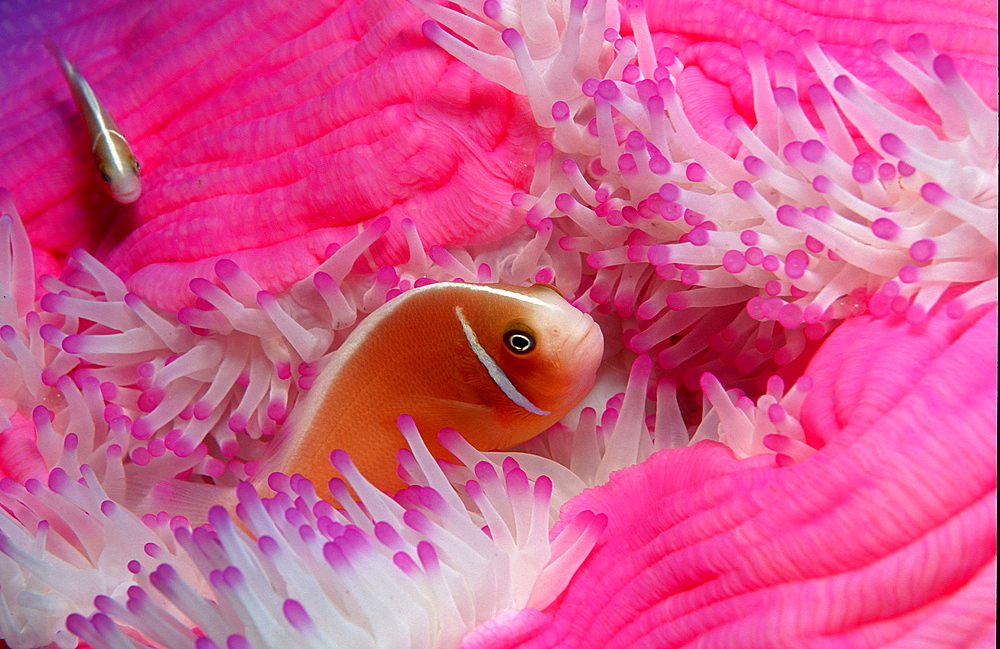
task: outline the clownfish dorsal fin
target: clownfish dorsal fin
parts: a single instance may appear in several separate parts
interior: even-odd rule
[[[541,409],[534,404],[517,389],[496,362],[482,346],[479,342],[475,332],[469,323],[461,306],[456,306],[454,309],[459,321],[468,344],[479,361],[494,382],[512,402],[530,413],[541,416],[548,416],[552,412]]]

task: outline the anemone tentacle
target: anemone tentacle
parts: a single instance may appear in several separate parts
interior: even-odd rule
[[[794,39],[819,82],[797,88],[792,54],[779,52],[768,62],[760,45],[750,40],[743,45],[758,123],[752,127],[735,114],[724,121],[737,146],[733,158],[703,139],[688,119],[677,85],[685,67],[668,47],[654,52],[646,20],[630,20],[632,36],[620,36],[624,12],[607,11],[604,3],[571,3],[531,11],[483,15],[481,8],[461,3],[427,13],[439,23],[425,24],[424,34],[481,73],[516,65],[521,78],[506,81],[507,88],[527,95],[540,125],[554,127],[549,163],[535,170],[549,182],[532,183],[533,193],[513,198],[526,212],[529,226],[547,219],[560,246],[552,256],[583,255],[586,293],[577,303],[628,318],[625,345],[635,353],[655,353],[660,369],[683,373],[685,385],[697,390],[702,372],[709,369],[731,381],[754,368],[788,364],[845,317],[868,310],[874,313],[905,312],[912,323],[920,323],[936,303],[963,294],[954,313],[996,300],[997,116],[960,78],[950,57],[937,54],[922,34],[907,42],[919,64],[908,63],[883,40],[871,49],[923,97],[934,119],[895,106],[829,56],[807,30]],[[526,13],[548,15],[559,28],[528,31]],[[454,46],[460,37],[489,57]],[[709,359],[721,352],[737,373]],[[600,46],[580,47],[599,32],[604,39]],[[641,2],[628,15],[643,16]],[[701,329],[684,331],[697,319]],[[507,48],[497,47],[497,33]]]
[[[185,519],[164,520],[165,515],[139,517],[110,500],[90,467],[82,464],[80,483],[58,468],[50,473],[47,486],[31,479],[25,487],[5,478],[0,485],[0,568],[5,576],[0,606],[0,632],[16,646],[37,646],[50,640],[68,648],[75,645],[67,631],[100,648],[139,647],[115,628],[113,621],[162,646],[224,646],[236,634],[254,646],[277,646],[288,637],[348,639],[366,646],[454,647],[467,632],[508,609],[547,606],[564,590],[569,578],[593,548],[606,523],[607,516],[581,512],[550,537],[552,481],[544,476],[530,480],[511,457],[500,466],[483,460],[474,467],[476,479],[454,488],[424,445],[411,419],[402,417],[399,425],[412,449],[420,479],[394,499],[377,491],[356,471],[346,453],[334,452],[332,460],[359,496],[357,505],[347,495],[347,486],[338,480],[330,488],[347,506],[339,511],[317,497],[313,485],[299,476],[271,475],[275,497],[262,500],[247,482],[237,488],[239,528],[221,506],[210,510],[208,525],[191,527]],[[35,605],[42,597],[51,598],[42,615]],[[105,545],[109,534],[129,542]],[[385,624],[387,606],[393,611],[393,624]],[[205,642],[190,629],[197,626]]]

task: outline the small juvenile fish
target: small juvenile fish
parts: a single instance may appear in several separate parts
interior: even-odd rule
[[[74,101],[85,122],[91,142],[93,155],[96,167],[106,191],[115,200],[122,203],[131,203],[138,199],[141,192],[140,165],[134,156],[130,146],[118,126],[99,100],[87,82],[53,42],[46,40],[45,45],[56,59],[68,84]]]
[[[329,500],[326,483],[338,474],[328,459],[333,449],[346,450],[361,473],[380,490],[392,492],[405,485],[396,473],[398,450],[407,446],[395,423],[400,414],[411,414],[434,457],[452,459],[436,438],[440,428],[453,427],[476,448],[485,451],[506,449],[530,439],[558,421],[590,391],[603,353],[603,335],[592,318],[573,307],[552,287],[541,283],[527,288],[498,284],[486,285],[441,282],[414,289],[395,298],[366,318],[332,357],[286,425],[287,435],[276,444],[255,478],[259,491],[266,492],[266,478],[271,472],[298,473],[311,480]]]

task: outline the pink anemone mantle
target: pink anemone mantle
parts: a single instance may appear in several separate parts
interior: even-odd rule
[[[244,647],[301,646],[518,647],[987,647],[995,643],[997,296],[996,16],[976,3],[895,2],[857,11],[852,4],[571,2],[520,12],[497,0],[439,5],[417,0],[330,5],[271,2],[138,5],[118,2],[4,6],[0,151],[0,339],[0,637],[9,647]],[[442,432],[461,465],[437,465],[405,417],[399,423],[412,448],[400,461],[412,487],[391,498],[368,487],[342,452],[331,457],[360,496],[360,504],[335,511],[298,477],[271,476],[277,498],[263,501],[242,483],[314,374],[314,363],[341,343],[360,317],[421,283],[458,278],[466,281],[551,282],[600,322],[610,343],[597,388],[577,413],[515,453],[480,453]],[[75,59],[117,118],[143,162],[144,196],[133,206],[114,205],[96,186],[79,119],[39,38],[47,33]],[[217,506],[192,523],[190,502],[164,509],[152,484],[174,478],[237,490],[236,519]]]

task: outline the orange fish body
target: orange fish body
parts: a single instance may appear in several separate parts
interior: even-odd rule
[[[603,351],[603,335],[592,318],[573,307],[553,288],[539,283],[529,288],[442,282],[415,289],[398,296],[365,319],[330,360],[284,428],[281,438],[257,475],[262,485],[271,471],[304,475],[330,500],[324,485],[338,474],[329,461],[332,449],[346,450],[361,473],[379,489],[390,492],[406,486],[396,473],[398,450],[407,446],[395,423],[400,414],[412,415],[433,456],[450,460],[451,456],[437,441],[437,431],[452,426],[476,448],[485,451],[506,449],[528,440],[558,421],[590,391]]]

